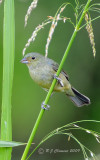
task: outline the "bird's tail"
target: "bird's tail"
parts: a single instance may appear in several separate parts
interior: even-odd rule
[[[74,104],[78,107],[80,107],[84,105],[89,105],[90,103],[90,99],[82,94],[75,89],[73,87],[72,90],[74,92],[75,96],[71,96],[67,95]]]

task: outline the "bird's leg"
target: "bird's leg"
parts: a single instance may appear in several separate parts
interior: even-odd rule
[[[54,79],[55,79],[60,83],[61,87],[64,87],[64,85],[61,79],[55,74],[54,75]]]
[[[50,106],[49,105],[44,103],[45,102],[42,102],[41,107],[41,108],[45,110],[49,110]],[[46,106],[46,107],[45,108],[45,106]]]

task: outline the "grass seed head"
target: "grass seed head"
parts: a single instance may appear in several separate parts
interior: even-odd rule
[[[85,15],[85,20],[87,24],[86,25],[86,29],[88,33],[90,41],[92,47],[93,53],[94,58],[96,54],[95,44],[94,37],[93,29],[91,21],[91,18],[88,14],[87,12]]]
[[[27,22],[30,15],[33,9],[35,9],[37,6],[38,0],[33,0],[33,1],[29,7],[26,14],[25,19],[25,27],[27,24]]]

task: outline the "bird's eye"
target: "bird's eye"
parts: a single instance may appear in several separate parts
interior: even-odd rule
[[[33,61],[35,58],[36,57],[32,57]]]

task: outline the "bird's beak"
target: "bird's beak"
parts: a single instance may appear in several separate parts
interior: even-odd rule
[[[20,62],[23,63],[27,64],[31,62],[27,60],[28,59],[24,57]]]

